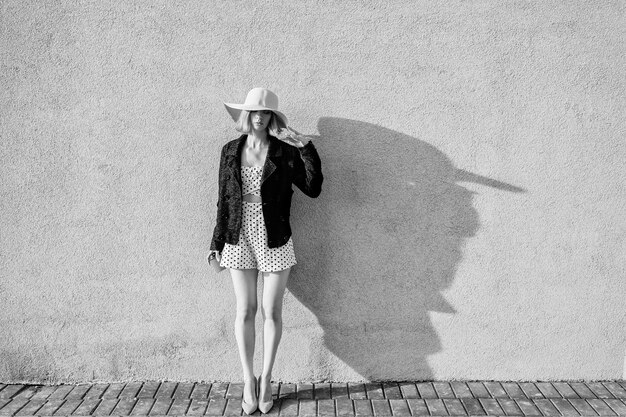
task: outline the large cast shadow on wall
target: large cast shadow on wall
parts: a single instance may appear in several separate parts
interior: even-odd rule
[[[440,342],[429,316],[430,312],[456,313],[441,293],[453,283],[466,240],[474,235],[479,227],[479,216],[472,204],[473,192],[461,186],[461,182],[475,182],[507,192],[523,192],[521,188],[459,170],[445,154],[422,140],[372,124],[340,118],[321,118],[318,124],[320,135],[315,142],[322,158],[325,178],[322,195],[314,203],[304,197],[295,199],[293,211],[299,265],[294,270],[288,285],[289,291],[316,316],[323,330],[325,347],[365,379],[374,380],[433,379],[426,357],[441,350]]]

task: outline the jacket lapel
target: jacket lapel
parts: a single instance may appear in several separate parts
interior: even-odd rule
[[[226,150],[226,163],[228,168],[233,176],[237,181],[240,186],[242,182],[241,177],[241,152],[246,139],[246,135],[242,135],[237,142],[236,142]]]
[[[279,159],[282,155],[282,148],[279,140],[271,136],[269,136],[270,141],[261,179],[261,184],[275,172]]]

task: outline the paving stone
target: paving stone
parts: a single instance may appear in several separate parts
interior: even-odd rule
[[[603,382],[604,386],[610,391],[613,396],[617,398],[626,399],[626,390],[622,387],[616,382]]]
[[[177,385],[176,389],[173,394],[173,398],[189,399],[194,387],[195,383],[186,382],[182,382]],[[234,390],[233,398],[239,398],[241,397],[241,393],[243,389],[243,384],[231,383],[227,391],[226,396],[228,399],[228,393],[231,388],[232,385]],[[238,386],[242,387],[238,397],[236,391]]]
[[[504,382],[503,381],[502,386],[505,390],[510,398],[526,398],[525,394],[518,384],[514,382]]]
[[[201,399],[193,398],[190,403],[189,409],[187,411],[187,415],[203,415],[207,409],[209,401],[208,399]]]
[[[34,400],[30,399],[25,405],[25,406],[20,409],[17,413],[18,416],[31,416],[35,414],[45,403],[47,401],[44,399],[40,399]]]
[[[353,402],[355,410],[355,415],[358,416],[368,416],[373,415],[372,405],[370,400],[357,399],[359,400],[353,400]]]
[[[331,387],[330,383],[316,383],[318,384],[314,384],[314,398],[317,399],[330,399],[332,398],[331,393]]]
[[[299,405],[299,413],[300,415],[304,415],[315,416],[317,413],[317,401],[313,399],[300,399],[299,401],[298,399]]]
[[[59,400],[64,399],[67,395],[74,387],[75,386],[69,385],[61,385],[57,387],[57,389],[47,398],[50,400]]]
[[[479,400],[474,398],[460,398],[461,402],[469,415],[487,415],[483,408]]]
[[[443,400],[439,399],[428,398],[424,400],[429,411],[431,415],[438,416],[448,415],[447,410],[443,402]]]
[[[584,383],[576,382],[491,382],[436,381],[432,382],[392,382],[360,384],[330,383],[292,385],[273,383],[282,396],[289,396],[290,388],[305,400],[314,398],[320,401],[303,403],[294,407],[303,415],[325,414],[346,416],[355,415],[423,415],[430,410],[432,415],[463,415],[466,411],[473,415],[562,415],[566,416],[589,415],[626,415],[626,402],[619,400],[626,397],[626,389],[622,381],[611,381]],[[184,398],[189,415],[223,415],[229,403],[224,398],[238,400],[244,384],[208,383],[185,383],[149,381],[145,382],[134,381],[129,383],[64,385],[54,386],[7,384],[0,392],[5,398],[0,397],[0,415],[16,414],[15,408],[20,407],[16,415],[129,415],[144,415],[148,413],[152,416],[182,414],[176,408],[171,410],[173,403],[168,397],[166,402],[153,401],[152,397],[161,395]],[[227,414],[242,415],[240,401],[231,403]],[[276,415],[283,409],[289,414],[290,404],[284,406],[277,401],[278,406],[269,413]],[[210,410],[210,398],[221,398],[221,404],[213,403],[214,410]],[[358,405],[350,399],[361,401]],[[117,397],[123,397],[124,401],[118,401]],[[473,394],[478,398],[467,398]],[[589,398],[578,398],[584,395]]]
[[[398,385],[396,382],[385,382],[381,384],[383,385],[382,386],[385,398],[389,400],[390,399],[402,399],[402,394]]]
[[[16,413],[30,401],[26,398],[13,398],[5,405],[0,410],[0,415],[12,415]]]
[[[190,405],[191,400],[186,398],[174,398],[174,399],[167,414],[170,415],[182,415],[186,413]],[[241,414],[240,403],[239,401],[239,410]],[[226,415],[226,411],[225,413],[224,415]]]
[[[418,391],[421,398],[426,399],[434,399],[438,398],[437,394],[434,388],[431,383],[427,382],[418,382],[420,383],[416,383],[416,386]]]
[[[244,384],[242,383],[230,383],[228,387],[227,391],[225,395],[225,398],[229,399],[234,398],[243,398],[243,394]],[[187,398],[190,394],[192,392],[189,392],[188,396],[182,398]],[[176,392],[174,396],[176,397]],[[180,388],[180,383],[179,386]],[[178,388],[177,391],[178,393]]]
[[[355,414],[354,408],[353,401],[348,398],[339,398],[335,399],[337,416],[351,416]]]
[[[553,387],[551,383],[547,382],[539,382],[535,384],[539,390],[540,390],[544,397],[545,398],[562,398],[559,392]]]
[[[418,399],[410,398],[412,399],[407,399],[407,405],[408,403],[410,409],[413,416],[416,416],[429,415],[429,412],[424,399]]]
[[[118,402],[111,414],[113,415],[126,416],[130,415],[133,407],[134,407],[137,400],[132,397],[121,397]]]
[[[455,399],[448,398],[444,398],[443,401],[449,415],[453,416],[464,415],[465,415],[465,410],[460,400],[460,399],[453,398]]]
[[[371,400],[376,399],[383,399],[385,398],[382,386],[380,383],[371,383],[371,382],[365,384],[365,388],[367,393],[367,398]]]
[[[135,398],[139,392],[144,382],[140,381],[133,381],[126,384],[126,385],[120,394],[120,398],[124,397],[127,398]]]
[[[603,399],[588,399],[587,401],[600,416],[609,416],[616,415],[616,414]]]
[[[224,410],[226,405],[226,400],[222,398],[213,398],[215,399],[210,399],[208,405],[206,412],[207,415],[223,415]]]
[[[29,385],[24,387],[25,388],[19,391],[19,392],[15,394],[13,398],[20,398],[29,399],[33,397],[37,392],[39,390],[41,386],[37,385]]]
[[[231,398],[233,399],[228,399],[226,405],[223,416],[239,416],[243,414],[242,405],[242,400],[241,398],[235,399],[237,398]],[[178,414],[180,413],[175,413]]]
[[[64,400],[61,399],[57,400],[50,400],[50,399],[46,401],[46,403],[37,411],[37,415],[44,416],[52,416],[55,412],[57,410],[63,405]]]
[[[596,395],[589,389],[585,383],[577,382],[573,382],[569,384],[581,398],[596,398]]]
[[[296,391],[296,385],[294,384],[280,384],[279,389],[279,398],[290,399],[296,399],[297,396]]]
[[[495,381],[487,381],[482,384],[486,386],[485,387],[491,396],[491,398],[509,398],[509,396],[500,383]]]
[[[497,399],[487,398],[480,398],[479,400],[483,408],[487,414],[488,415],[500,415],[500,416],[505,414],[498,402]]]
[[[497,400],[500,406],[507,416],[516,416],[523,415],[522,411],[521,410],[513,399],[499,398]]]
[[[299,383],[301,384],[297,384],[297,398],[300,399],[313,399],[314,392],[313,389],[313,385],[309,383]]]
[[[414,383],[408,382],[400,382],[399,385],[400,390],[402,394],[403,398],[407,399],[412,398],[419,398],[419,396],[416,385]]]
[[[525,416],[540,416],[542,415],[538,408],[534,404],[533,400],[527,399],[516,399],[515,401]]]
[[[605,399],[604,401],[610,406],[612,410],[616,412],[616,414],[626,416],[626,404],[622,401],[619,399]]]
[[[190,397],[194,399],[201,399],[203,400],[208,398],[208,395],[211,388],[211,384],[209,383],[196,383]]]
[[[450,383],[457,398],[473,398],[472,392],[471,391],[465,382],[459,381],[453,381]]]
[[[109,384],[109,386],[101,397],[102,398],[119,398],[120,394],[126,385],[126,383],[124,382],[115,382],[111,384]]]
[[[169,397],[157,397],[155,400],[149,413],[149,415],[166,415],[168,412],[173,402],[173,399]]]
[[[92,413],[100,403],[101,399],[97,398],[86,398],[82,402],[73,412],[74,415],[80,415],[82,416],[91,415]]]
[[[406,400],[402,399],[390,399],[389,402],[392,412],[393,416],[410,416],[411,413]]]
[[[446,398],[450,399],[452,398],[456,398],[456,397],[452,388],[450,384],[446,382],[433,382],[433,386],[436,392],[438,397],[443,399]]]
[[[614,398],[614,397],[601,382],[591,382],[586,384],[589,389],[599,398],[603,399],[608,398]]]
[[[156,399],[152,398],[139,398],[136,403],[131,413],[131,415],[148,415]]]
[[[68,394],[65,398],[68,399],[82,399],[92,386],[89,384],[81,384],[74,386],[74,387]]]
[[[346,383],[331,383],[331,394],[332,398],[338,399],[341,398],[349,398],[348,384]]]
[[[321,399],[317,401],[318,409],[318,413],[319,415],[328,416],[334,416],[335,414],[335,401],[331,399]]]
[[[31,400],[48,399],[51,394],[57,389],[57,386],[40,386],[36,393],[31,397]]]
[[[580,398],[582,399],[569,399],[570,403],[574,406],[579,413],[584,416],[593,416],[597,415],[597,414],[591,406],[587,401],[587,400]]]
[[[106,416],[110,415],[120,399],[114,398],[101,399],[101,400],[96,408],[92,413],[93,415],[102,416]]]
[[[78,407],[82,401],[81,399],[66,399],[59,409],[55,411],[54,415],[62,416],[71,415]]]
[[[525,394],[527,398],[532,399],[540,398],[544,398],[543,394],[541,392],[534,383],[528,382],[522,382],[524,383],[519,383],[520,388],[522,389]],[[522,411],[524,411],[523,408]]]
[[[159,387],[161,383],[158,381],[148,381],[143,384],[137,395],[138,398],[153,398],[155,397]]]
[[[298,400],[293,398],[288,398],[281,401],[279,415],[282,416],[298,416]]]
[[[579,398],[578,394],[577,394],[569,384],[565,382],[553,382],[552,384],[557,390],[563,398]]]
[[[348,386],[349,394],[351,399],[366,399],[367,397],[366,391],[365,389],[365,385],[361,383],[349,383]]]
[[[0,398],[2,399],[7,398],[11,398],[17,394],[24,386],[25,385],[17,384],[12,384],[10,385],[6,385],[0,392]],[[71,385],[70,388],[71,390]]]
[[[474,398],[491,398],[491,396],[482,382],[468,382],[467,384],[470,389],[472,393]]]
[[[101,398],[104,393],[108,388],[110,384],[102,383],[98,383],[92,385],[85,395],[84,398],[88,399],[89,398]]]
[[[371,402],[373,410],[374,415],[377,416],[390,416],[391,414],[391,409],[388,400],[378,399],[372,399]]]
[[[544,416],[557,416],[561,415],[559,411],[557,409],[553,404],[550,399],[538,399],[534,400],[534,402],[537,407],[541,411]]]
[[[576,416],[580,415],[573,406],[568,400],[564,398],[565,399],[553,399],[552,402],[554,405],[563,416]]]
[[[12,400],[9,398],[0,398],[0,409],[1,409]]]
[[[228,388],[228,383],[220,382],[216,382],[212,384],[211,389],[209,393],[208,398],[212,399],[215,398],[225,398],[226,393]]]

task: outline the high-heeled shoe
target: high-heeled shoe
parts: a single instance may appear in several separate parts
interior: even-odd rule
[[[261,391],[261,387],[263,386],[261,383],[262,377],[259,377],[258,385],[259,385],[258,409],[262,412],[260,413],[266,414],[270,411],[273,406],[273,398],[272,394],[271,381],[266,382],[270,382],[269,387],[270,396],[270,400],[268,401],[261,401],[262,396]]]
[[[258,386],[257,380],[258,379],[254,378],[252,380],[254,381],[255,387],[254,391],[255,395],[253,402],[249,403],[247,403],[242,397],[242,409],[246,415],[249,415],[255,412],[258,407],[259,403],[258,402],[258,396],[257,392]],[[245,391],[245,385],[244,387],[244,393]]]

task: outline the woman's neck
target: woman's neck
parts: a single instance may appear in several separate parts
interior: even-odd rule
[[[261,131],[254,131],[254,130],[248,134],[247,139],[247,143],[248,147],[255,148],[259,148],[263,146],[268,144],[267,132],[265,130]]]

